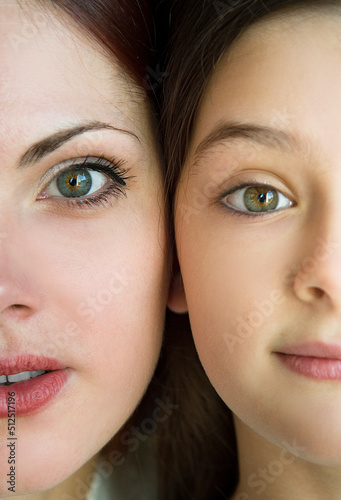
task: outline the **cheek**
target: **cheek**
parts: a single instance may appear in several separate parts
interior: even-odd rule
[[[243,381],[251,386],[253,379],[253,371],[278,332],[281,319],[285,312],[284,301],[284,271],[287,266],[288,252],[283,252],[283,240],[272,237],[269,230],[266,237],[260,238],[259,232],[230,220],[223,216],[207,215],[203,213],[186,224],[181,218],[177,218],[176,233],[178,250],[193,335],[201,361],[211,381],[227,404],[243,391]]]
[[[114,356],[120,365],[128,355],[126,349],[129,344],[132,352],[137,352],[140,344],[144,350],[151,349],[150,357],[154,358],[160,341],[167,282],[166,271],[165,229],[159,217],[126,216],[121,218],[117,214],[95,220],[63,220],[49,216],[36,218],[29,226],[29,230],[21,233],[21,247],[25,249],[26,269],[31,282],[40,295],[42,305],[40,314],[51,315],[64,331],[67,323],[72,322],[82,334],[73,337],[74,356],[81,361],[86,354],[87,360]],[[101,370],[98,363],[95,370]]]
[[[205,222],[201,219],[198,224],[194,223],[187,227],[182,226],[181,230],[177,234],[180,263],[193,330],[195,337],[198,329],[226,331],[235,328],[238,318],[249,319],[253,313],[264,301],[269,300],[282,291],[281,273],[285,265],[283,253],[278,253],[277,242],[269,242],[264,245],[245,241],[236,235],[231,227],[220,225],[213,229],[213,223]]]

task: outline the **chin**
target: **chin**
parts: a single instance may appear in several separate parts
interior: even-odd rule
[[[324,420],[310,416],[304,419],[290,423],[287,427],[283,426],[274,430],[269,435],[269,429],[265,430],[263,437],[269,441],[283,449],[287,449],[291,453],[301,460],[321,466],[336,468],[341,468],[341,436],[340,419],[334,422],[325,418]]]
[[[14,466],[10,464],[10,448],[6,444],[11,442],[6,438],[2,438],[1,442],[5,443],[1,449],[0,468],[1,472],[0,483],[0,498],[12,497],[19,495],[37,494],[54,488],[65,481],[74,473],[78,471],[89,458],[80,456],[74,449],[77,449],[76,444],[70,442],[69,446],[58,446],[59,440],[55,439],[52,446],[44,440],[35,439],[20,434],[20,428],[18,424],[18,435],[15,462]]]

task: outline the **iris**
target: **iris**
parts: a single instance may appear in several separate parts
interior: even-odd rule
[[[58,177],[56,183],[57,183],[57,187],[61,194],[66,197],[79,197],[88,194],[92,186],[92,178],[88,170],[82,169],[74,169],[61,173]]]

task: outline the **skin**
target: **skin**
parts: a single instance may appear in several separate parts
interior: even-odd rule
[[[188,309],[195,343],[203,366],[214,387],[233,412],[239,449],[240,481],[234,500],[265,499],[339,498],[341,457],[341,394],[339,381],[311,379],[288,370],[275,353],[291,345],[313,341],[341,346],[341,236],[339,195],[341,187],[341,90],[341,19],[338,11],[312,11],[308,13],[297,12],[264,21],[249,29],[220,60],[210,80],[201,103],[189,152],[178,187],[175,208],[175,232],[185,295],[180,287],[174,288],[170,306],[177,311]],[[235,214],[234,210],[244,209],[235,198],[226,198],[226,193],[241,182],[267,184],[283,194],[285,203],[281,210],[258,215]],[[221,122],[248,124],[277,129],[291,136],[291,145],[272,138],[225,137],[198,154],[198,147]]]
[[[23,11],[14,0],[1,6],[1,19],[6,19],[0,29],[0,159],[1,267],[0,300],[0,339],[1,359],[24,353],[52,357],[65,365],[69,373],[68,382],[54,400],[37,412],[15,418],[18,433],[16,495],[6,490],[7,457],[5,445],[7,437],[7,419],[0,419],[0,496],[15,498],[55,500],[62,498],[62,493],[75,494],[78,479],[89,485],[92,467],[88,462],[125,423],[141,399],[152,376],[160,350],[167,293],[168,271],[161,171],[148,106],[145,98],[118,63],[59,14],[26,3]],[[86,156],[123,160],[127,175],[125,191],[96,206],[67,205],[67,200],[50,189],[51,180],[60,172],[59,163]],[[42,158],[20,169],[19,160],[32,145],[57,132],[89,122],[104,122],[112,127],[79,134]],[[105,184],[112,181],[104,175]]]

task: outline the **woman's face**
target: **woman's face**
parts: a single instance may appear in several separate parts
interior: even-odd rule
[[[0,382],[12,381],[4,376],[23,372],[52,371],[21,383],[0,386],[0,437],[2,442],[0,457],[0,496],[13,496],[7,483],[11,469],[8,460],[11,449],[5,446],[16,436],[16,494],[45,490],[60,482],[86,462],[119,430],[138,404],[153,374],[160,348],[167,291],[166,234],[161,172],[153,132],[145,99],[118,64],[109,59],[87,38],[71,26],[69,18],[60,23],[58,17],[35,7],[10,1],[1,6],[0,70],[0,215]],[[14,393],[15,403],[15,434],[10,434],[8,415],[8,393]]]
[[[193,334],[202,363],[213,385],[236,416],[237,432],[248,429],[277,445],[285,447],[297,443],[297,453],[317,463],[341,465],[341,447],[334,444],[341,441],[341,227],[340,223],[341,159],[341,24],[339,13],[312,11],[306,15],[298,13],[267,21],[248,30],[219,62],[206,90],[198,115],[189,153],[177,192],[175,220],[177,247]]]

